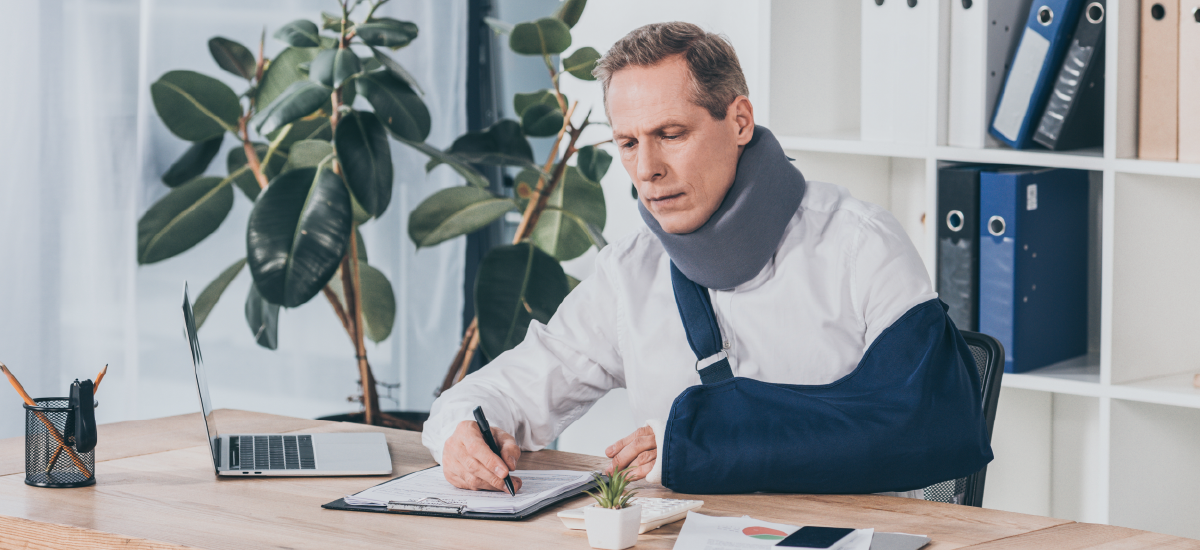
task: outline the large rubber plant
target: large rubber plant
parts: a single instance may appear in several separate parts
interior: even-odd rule
[[[219,36],[207,43],[216,65],[246,81],[240,94],[213,77],[186,70],[169,71],[151,85],[151,95],[159,118],[175,136],[193,143],[161,178],[170,191],[144,214],[138,225],[137,254],[139,264],[151,264],[181,254],[214,232],[228,215],[238,194],[254,204],[246,224],[245,246],[234,261],[197,296],[194,308],[198,326],[202,326],[225,289],[245,269],[254,279],[245,302],[245,318],[258,345],[276,349],[280,307],[295,308],[321,295],[331,306],[351,341],[360,380],[365,423],[417,428],[412,423],[382,413],[363,339],[379,342],[389,337],[397,311],[392,286],[383,273],[371,266],[358,227],[386,212],[392,195],[393,167],[388,138],[408,143],[452,166],[461,162],[423,144],[430,130],[430,116],[414,78],[387,52],[408,46],[419,34],[415,23],[374,15],[385,0],[363,4],[361,0],[341,0],[339,13],[322,13],[320,22],[296,19],[272,33],[287,46],[273,59],[264,58],[261,38],[257,55],[241,44]],[[206,175],[225,139],[238,143],[225,158],[226,175]],[[363,18],[352,19],[356,7],[365,11]]]

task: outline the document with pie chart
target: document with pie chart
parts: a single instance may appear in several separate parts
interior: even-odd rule
[[[715,517],[689,511],[673,548],[677,550],[751,550],[776,546],[779,542],[798,529],[798,526],[761,521],[748,516],[734,517]],[[873,529],[859,529],[836,544],[831,550],[868,550],[871,545]]]

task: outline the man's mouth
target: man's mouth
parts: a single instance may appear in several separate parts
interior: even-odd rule
[[[652,203],[661,203],[666,202],[679,197],[683,196],[683,193],[675,193],[677,194],[665,195],[658,197],[653,197],[649,199]]]

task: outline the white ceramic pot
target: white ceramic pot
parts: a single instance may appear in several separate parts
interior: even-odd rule
[[[634,546],[637,542],[642,510],[641,504],[637,504],[623,509],[617,510],[601,508],[594,505],[584,508],[585,523],[589,544],[594,548],[609,550],[621,550]]]

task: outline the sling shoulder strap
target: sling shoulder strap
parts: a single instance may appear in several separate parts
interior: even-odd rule
[[[670,266],[673,290],[677,307],[686,332],[689,345],[697,357],[696,365],[702,384],[713,384],[734,378],[727,354],[723,351],[721,335],[709,294],[708,289],[690,280],[671,261]],[[702,368],[699,367],[700,363],[721,354],[725,355]]]

